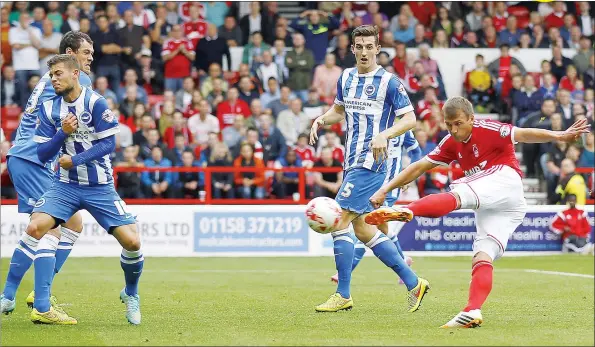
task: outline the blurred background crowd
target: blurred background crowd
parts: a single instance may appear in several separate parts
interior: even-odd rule
[[[94,42],[95,53],[91,77],[96,91],[106,97],[112,111],[119,116],[121,129],[113,159],[115,167],[315,167],[341,168],[344,154],[343,142],[344,123],[325,128],[315,149],[307,144],[311,121],[331,107],[336,93],[336,83],[343,69],[354,66],[356,60],[350,49],[350,31],[365,23],[380,27],[382,47],[395,53],[382,52],[377,59],[384,68],[402,78],[417,112],[418,125],[414,133],[425,155],[447,134],[439,108],[447,97],[435,49],[491,48],[500,50],[499,57],[491,62],[478,53],[474,67],[466,71],[462,91],[476,106],[476,112],[496,114],[498,119],[520,126],[563,130],[579,118],[586,118],[593,124],[595,67],[593,51],[594,9],[589,2],[324,2],[2,2],[1,15],[2,196],[15,197],[6,170],[6,152],[14,138],[18,119],[34,86],[47,70],[46,62],[57,53],[61,36],[72,29],[88,33]],[[294,172],[257,172],[214,173],[209,183],[201,172],[118,172],[117,186],[122,198],[198,198],[204,193],[204,184],[211,184],[213,198],[295,198],[300,176]],[[593,175],[575,173],[576,167],[594,167],[594,138],[593,131],[575,144],[527,145],[517,148],[528,182],[537,182],[527,189],[543,195],[543,202],[558,203],[568,194],[576,194],[580,203],[592,193]],[[449,173],[430,173],[411,186],[402,199],[407,200],[444,189],[461,174],[455,168]],[[342,181],[341,173],[308,173],[307,195],[334,197]],[[542,60],[540,71],[528,71],[510,52],[537,47],[551,51],[550,59]],[[242,49],[240,64],[233,64],[231,51]],[[415,56],[407,50],[417,49]]]

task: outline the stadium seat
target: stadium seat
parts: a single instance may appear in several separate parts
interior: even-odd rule
[[[8,118],[9,119],[18,119],[19,116],[21,112],[21,108],[17,106],[5,106],[1,108],[1,112],[2,119]]]

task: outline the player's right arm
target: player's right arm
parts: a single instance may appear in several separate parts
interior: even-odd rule
[[[39,160],[43,163],[47,162],[58,154],[65,141],[72,132],[76,131],[77,125],[77,121],[76,116],[70,114],[63,120],[62,125],[59,129],[51,118],[47,114],[46,109],[43,103],[39,109],[39,125],[36,130],[33,140],[38,144],[37,153]]]
[[[403,187],[416,179],[426,172],[438,166],[438,164],[431,162],[426,158],[422,158],[422,159],[410,165],[406,168],[390,181],[384,184],[370,199],[370,201],[375,208],[379,208],[383,204],[387,194],[395,189]]]

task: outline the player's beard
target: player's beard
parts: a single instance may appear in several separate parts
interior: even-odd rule
[[[64,96],[69,94],[73,89],[73,87],[69,87],[71,88],[67,88],[61,91],[60,92],[56,91],[56,94],[63,97]]]

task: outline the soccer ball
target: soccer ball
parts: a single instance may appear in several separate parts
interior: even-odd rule
[[[338,203],[333,199],[326,197],[318,197],[313,199],[307,204],[306,211],[306,217],[309,227],[318,233],[325,234],[336,231],[338,225],[341,218],[342,211]]]

